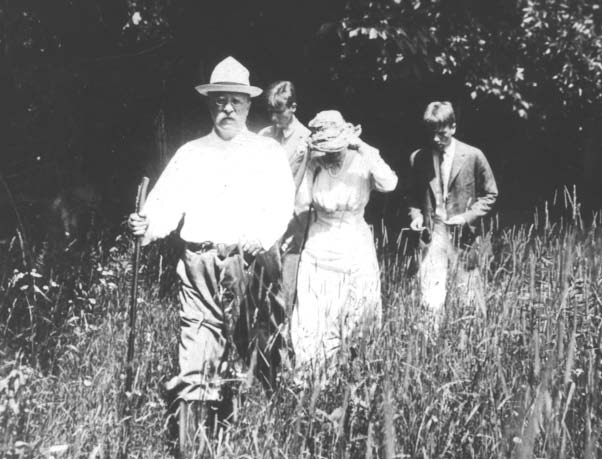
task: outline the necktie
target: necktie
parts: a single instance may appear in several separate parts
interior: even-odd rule
[[[444,172],[443,163],[444,159],[442,154],[438,151],[435,156],[436,175],[438,180],[439,190],[436,196],[436,215],[442,219],[446,220],[446,213],[444,199],[444,185],[443,170]]]
[[[277,134],[277,140],[281,146],[284,142],[285,137],[284,134],[284,130],[282,129],[278,129]]]

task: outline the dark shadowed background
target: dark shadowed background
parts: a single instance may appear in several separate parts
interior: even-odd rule
[[[498,208],[504,223],[530,220],[535,206],[540,207],[564,186],[576,187],[586,216],[601,207],[601,15],[598,1],[499,0],[450,2],[419,0],[366,1],[272,0],[245,1],[141,0],[2,0],[0,4],[2,51],[0,71],[2,182],[0,186],[1,237],[5,239],[15,232],[20,218],[22,231],[31,239],[46,238],[54,226],[75,234],[90,226],[107,236],[116,233],[124,216],[132,210],[136,186],[143,174],[155,180],[180,144],[207,133],[211,124],[203,99],[193,87],[208,80],[215,63],[231,54],[251,70],[252,84],[264,87],[276,79],[289,79],[298,86],[299,119],[306,124],[319,109],[338,108],[350,122],[362,125],[365,140],[377,147],[400,176],[399,190],[385,197],[374,197],[366,216],[375,224],[382,218],[396,231],[407,223],[403,197],[409,154],[424,142],[419,119],[426,104],[433,100],[451,100],[457,109],[459,139],[483,149],[493,168],[501,193]],[[255,131],[268,123],[261,99],[255,101],[248,124]]]

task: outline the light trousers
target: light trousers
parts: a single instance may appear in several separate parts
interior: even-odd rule
[[[179,297],[181,306],[180,313],[179,373],[173,386],[179,386],[179,397],[188,400],[220,400],[220,393],[224,378],[233,378],[233,364],[238,363],[239,367],[247,365],[256,347],[259,351],[258,368],[270,370],[270,361],[263,356],[271,351],[276,342],[275,335],[283,318],[282,302],[274,295],[278,290],[280,268],[277,255],[272,249],[253,260],[238,253],[222,255],[215,249],[196,251],[186,249],[177,269],[181,282]]]
[[[419,273],[420,280],[421,302],[435,318],[441,318],[447,299],[454,298],[485,311],[485,304],[482,279],[479,271],[475,263],[468,263],[467,259],[468,253],[457,248],[452,241],[453,237],[448,227],[441,222],[435,222],[431,237],[431,242],[424,248]]]

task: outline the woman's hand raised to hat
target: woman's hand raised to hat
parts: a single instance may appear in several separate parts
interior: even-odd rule
[[[353,150],[360,151],[358,152],[362,153],[363,147],[367,145],[367,144],[358,137],[352,137],[349,141],[348,145],[348,149]]]
[[[348,145],[348,149],[357,151],[361,155],[370,155],[374,153],[378,152],[378,150],[368,144],[358,137],[353,137],[350,141]]]
[[[360,138],[361,132],[362,134],[362,129],[360,125],[354,126],[348,123],[348,149],[357,151],[362,154],[366,151],[366,148],[371,148]]]

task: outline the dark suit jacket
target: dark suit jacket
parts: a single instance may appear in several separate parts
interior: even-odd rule
[[[472,235],[475,233],[477,222],[480,218],[486,216],[492,209],[498,195],[498,189],[490,166],[483,153],[478,149],[456,140],[456,149],[454,154],[448,186],[448,193],[445,203],[448,218],[462,214]],[[434,160],[434,151],[430,148],[424,148],[413,152],[410,158],[411,170],[411,186],[407,197],[409,204],[409,213],[412,220],[422,214],[424,219],[424,225],[432,229],[436,205],[435,195],[438,185],[438,177],[435,173]]]

